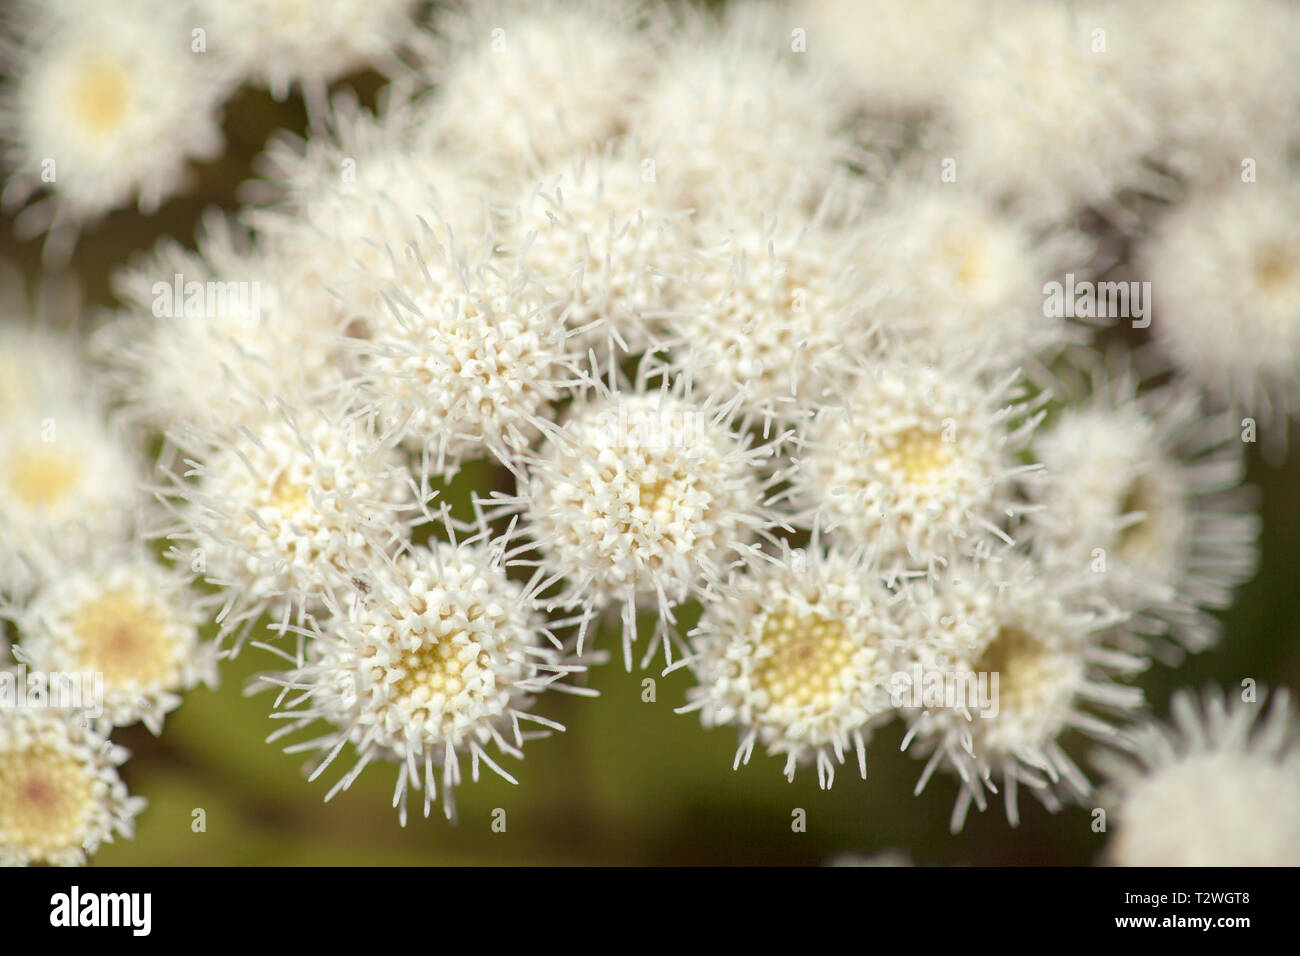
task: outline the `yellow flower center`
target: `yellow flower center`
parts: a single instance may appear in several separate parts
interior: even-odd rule
[[[883,441],[883,455],[893,470],[902,473],[909,484],[921,484],[933,481],[952,461],[954,457],[952,443],[943,441],[941,435],[916,427],[912,427]]]
[[[25,857],[37,862],[47,860],[55,853],[79,847],[84,838],[87,814],[92,801],[93,777],[82,764],[57,751],[37,745],[19,751],[0,753],[0,844],[18,848]]]
[[[29,508],[52,509],[62,503],[82,479],[82,467],[76,457],[63,448],[52,443],[37,443],[17,450],[10,459],[7,477],[11,488],[20,500]]]
[[[100,56],[87,63],[74,84],[72,96],[75,115],[87,131],[96,135],[103,135],[118,126],[127,112],[131,95],[131,88],[127,73],[118,62]]]
[[[761,646],[770,653],[760,659],[753,674],[755,687],[767,692],[774,707],[809,708],[815,713],[826,713],[845,693],[845,678],[852,673],[856,646],[847,633],[843,622],[816,614],[799,615],[787,606],[768,616],[764,624],[761,637]]]
[[[1040,641],[1019,628],[1007,627],[1002,629],[981,655],[973,668],[977,673],[998,674],[998,696],[1000,709],[1016,713],[1029,713],[1050,701],[1055,691],[1055,683],[1051,678],[1049,654]]]
[[[145,684],[170,678],[174,664],[173,645],[169,637],[166,619],[158,608],[142,601],[129,589],[117,589],[105,593],[82,605],[72,617],[72,628],[81,641],[80,666],[86,670],[102,673],[106,683],[117,684],[134,681]]]

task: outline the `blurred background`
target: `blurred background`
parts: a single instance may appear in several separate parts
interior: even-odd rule
[[[589,682],[601,692],[597,700],[551,695],[540,712],[569,726],[568,733],[529,744],[526,760],[502,763],[520,782],[514,787],[490,773],[458,789],[459,823],[415,817],[403,830],[392,807],[394,768],[372,764],[352,788],[325,805],[323,795],[351,762],[342,760],[314,783],[307,783],[299,759],[263,742],[274,728],[267,696],[243,697],[246,679],[271,663],[267,653],[250,647],[237,660],[223,664],[220,689],[191,692],[157,739],[138,725],[113,735],[134,754],[122,771],[131,791],[149,799],[134,840],[105,846],[92,865],[543,864],[823,864],[844,853],[902,852],[917,864],[1090,864],[1104,842],[1084,808],[1049,815],[1034,799],[1021,800],[1022,826],[1009,828],[1000,807],[972,815],[959,836],[947,832],[955,784],[940,772],[919,797],[912,792],[922,764],[899,751],[902,727],[893,723],[875,735],[865,782],[843,767],[831,792],[819,791],[815,771],[803,770],[792,785],[781,776],[782,760],[755,754],[749,766],[732,771],[736,739],[730,730],[703,731],[695,715],[676,715],[690,680],[685,674],[623,673],[619,661],[594,670]],[[1175,671],[1155,664],[1141,679],[1154,711],[1164,715],[1172,688],[1209,682],[1234,685],[1246,678],[1300,690],[1300,449],[1294,439],[1286,461],[1267,465],[1249,445],[1249,480],[1259,488],[1263,526],[1260,572],[1223,617],[1226,635],[1218,649],[1191,659]],[[89,305],[113,305],[107,276],[130,255],[168,234],[190,245],[202,210],[211,205],[234,209],[237,186],[252,175],[252,161],[273,129],[306,130],[306,118],[299,99],[278,103],[260,91],[244,90],[226,108],[227,152],[219,162],[195,167],[194,186],[149,218],[122,210],[85,230],[71,267]],[[33,288],[41,281],[40,240],[18,243],[8,217],[0,234],[0,255],[19,266]],[[361,74],[347,81],[373,102],[379,77]],[[483,472],[470,468],[451,492],[459,503]],[[1066,741],[1066,750],[1081,761],[1094,745],[1082,738]],[[206,832],[194,833],[191,824],[199,807],[206,813]],[[796,810],[806,811],[806,832],[795,832],[791,823]],[[505,832],[493,831],[494,810],[505,810]],[[646,677],[654,679],[654,702],[644,702]],[[604,633],[596,646],[616,648],[615,635]]]

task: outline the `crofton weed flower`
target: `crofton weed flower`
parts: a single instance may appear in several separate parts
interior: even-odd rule
[[[409,534],[408,520],[417,512],[416,487],[401,455],[371,434],[364,421],[325,407],[266,406],[262,420],[225,441],[191,428],[168,437],[186,455],[184,475],[171,471],[166,501],[179,522],[171,552],[178,562],[204,574],[208,582],[221,588],[221,610],[216,617],[223,634],[236,634],[235,651],[240,649],[248,632],[265,612],[272,611],[286,624],[291,613],[317,606],[338,589],[351,590],[358,575],[363,582]]]
[[[673,608],[685,600],[715,592],[733,562],[753,548],[755,539],[778,521],[765,505],[765,488],[772,482],[759,474],[759,466],[772,457],[777,439],[758,444],[732,429],[737,404],[693,395],[688,382],[679,378],[656,389],[647,388],[644,363],[634,389],[610,388],[600,383],[573,407],[561,427],[551,431],[530,467],[530,479],[519,500],[544,567],[565,582],[558,602],[590,614],[621,607],[625,666],[630,670],[638,607],[657,611],[659,624],[646,657],[647,662],[662,638],[666,657],[671,662],[671,639],[665,633],[674,620]]]
[[[467,159],[498,177],[514,177],[537,164],[560,161],[610,141],[628,126],[630,109],[641,96],[654,66],[654,47],[638,32],[636,9],[622,4],[590,0],[571,2],[524,0],[461,1],[440,10],[433,33],[415,39],[421,73],[434,90],[424,103],[423,139],[428,149]]]
[[[441,775],[443,811],[450,820],[455,813],[454,788],[460,781],[460,757],[470,754],[473,780],[478,780],[480,761],[513,784],[514,778],[494,761],[486,748],[492,744],[502,754],[518,758],[528,734],[520,728],[523,721],[558,731],[564,727],[528,711],[537,695],[581,666],[564,662],[542,616],[535,581],[525,586],[507,579],[501,551],[476,537],[455,544],[439,542],[405,552],[372,576],[364,589],[354,589],[312,630],[305,656],[287,673],[265,676],[261,682],[280,689],[284,709],[274,714],[289,721],[273,740],[322,719],[335,728],[325,736],[287,748],[288,752],[316,751],[311,780],[320,775],[350,742],[359,760],[331,789],[325,799],[348,787],[371,760],[384,759],[399,765],[394,802],[405,825],[408,788],[424,789],[424,815],[428,817]]]
[[[932,674],[969,687],[987,680],[988,701],[942,700],[935,706],[922,695],[920,707],[910,707],[904,748],[928,760],[915,790],[919,793],[939,766],[961,777],[950,824],[954,832],[961,829],[971,804],[985,810],[987,793],[1002,793],[1009,823],[1018,823],[1018,790],[1023,785],[1050,810],[1058,810],[1064,801],[1081,800],[1091,792],[1091,784],[1061,746],[1060,737],[1073,729],[1104,740],[1117,736],[1116,718],[1133,714],[1143,703],[1142,689],[1115,682],[1116,676],[1130,676],[1143,668],[1143,660],[1103,646],[1097,635],[1121,618],[1116,612],[1090,608],[1088,599],[1070,579],[1044,572],[1017,556],[1007,554],[999,561],[951,565],[941,578],[924,586],[908,625],[924,636],[937,620],[949,639],[911,642],[922,651],[914,656],[922,675]],[[904,692],[903,705],[914,700]]]
[[[1122,44],[1121,30],[1106,31],[1107,18],[1088,9],[1081,13],[1068,5],[1034,3],[1030,0],[1004,0],[998,42],[978,45],[959,81],[949,84],[943,105],[946,129],[936,132],[931,152],[954,160],[956,180],[968,182],[994,201],[1009,201],[1023,220],[1038,224],[1060,224],[1090,205],[1108,211],[1122,191],[1150,186],[1156,178],[1143,162],[1157,143],[1153,119],[1134,102],[1111,68],[1118,53],[1103,44]]]
[[[204,619],[187,576],[161,565],[141,548],[128,546],[96,550],[85,565],[50,576],[36,593],[15,615],[21,639],[16,655],[32,670],[47,673],[96,673],[102,675],[104,718],[115,727],[142,721],[154,735],[161,732],[164,716],[182,703],[180,695],[201,683],[216,683],[215,646],[200,639],[199,629]]]
[[[1206,611],[1228,606],[1234,587],[1254,574],[1259,521],[1249,510],[1249,491],[1241,486],[1244,474],[1239,429],[1232,416],[1206,415],[1196,394],[1177,382],[1139,393],[1135,374],[1122,370],[1096,373],[1091,397],[1065,409],[1051,427],[1035,436],[1032,453],[1046,468],[1046,477],[1029,491],[1041,508],[1031,513],[1029,522],[1035,550],[1042,561],[1061,566],[1065,574],[1081,576],[1132,616],[1127,627],[1144,634],[1148,652],[1171,651],[1163,637],[1186,649],[1199,652],[1214,642],[1218,624]]]
[[[187,0],[159,12],[141,0],[23,0],[6,28],[0,145],[12,171],[3,197],[20,235],[41,233],[54,255],[80,226],[131,203],[147,215],[195,174],[196,194],[148,224],[123,209],[83,249],[93,295],[106,274],[114,301],[86,313],[54,276],[39,304],[1,269],[0,352],[0,651],[6,668],[100,673],[102,712],[0,714],[0,861],[76,863],[135,816],[104,732],[160,732],[191,688],[217,680],[216,662],[241,650],[276,658],[252,684],[330,799],[376,764],[392,764],[401,822],[415,792],[453,818],[457,784],[484,764],[510,781],[526,742],[571,720],[548,690],[591,695],[586,670],[620,655],[683,679],[678,733],[736,733],[735,759],[831,784],[884,765],[870,753],[894,717],[925,787],[938,774],[955,783],[952,829],[999,797],[1015,826],[1026,788],[1050,811],[1101,801],[1073,755],[1080,734],[1129,752],[1131,768],[1113,777],[1117,861],[1211,862],[1259,808],[1239,859],[1294,862],[1295,751],[1284,700],[1266,721],[1210,699],[1194,720],[1180,695],[1172,737],[1145,728],[1143,672],[1219,643],[1220,615],[1256,569],[1261,527],[1246,469],[1268,503],[1289,491],[1254,445],[1257,423],[1279,455],[1300,401],[1300,228],[1292,56],[1300,15],[1287,0],[1187,0],[1175,13],[1143,0],[656,2],[652,0]],[[221,151],[220,103],[240,84],[303,93],[308,113],[245,89],[229,119],[232,145],[267,142],[249,168]],[[149,252],[101,260],[140,227],[160,233]],[[196,202],[212,204],[190,242],[169,235]],[[1268,537],[1274,581],[1286,578],[1285,532]],[[655,678],[641,676],[642,714],[655,702]],[[595,743],[647,754],[624,735]]]
[[[223,70],[191,47],[191,24],[182,6],[159,7],[144,0],[118,0],[90,6],[60,2],[38,5],[25,0],[15,21],[20,37],[8,36],[3,47],[12,79],[0,102],[0,122],[13,172],[3,194],[6,204],[22,203],[43,187],[49,194],[23,212],[17,222],[26,233],[47,232],[47,252],[58,257],[69,251],[81,224],[134,201],[147,214],[181,186],[189,159],[213,159],[223,147],[218,108],[228,86]]]
[[[729,9],[723,24],[716,28],[700,17],[665,50],[660,67],[633,114],[632,129],[656,163],[657,172],[667,192],[681,208],[692,208],[705,222],[720,221],[725,229],[734,216],[812,208],[832,184],[849,151],[839,132],[845,108],[830,76],[803,62],[790,49],[790,27],[765,4],[739,4]]]
[[[398,49],[412,28],[418,0],[193,0],[192,25],[203,30],[209,51],[231,71],[266,86],[277,99],[285,99],[292,84],[300,85],[309,109],[318,117],[323,110],[327,84],[348,72],[371,66],[396,71]]]
[[[35,563],[47,551],[67,561],[89,548],[122,541],[129,533],[131,516],[142,499],[140,484],[144,477],[142,462],[118,430],[103,422],[95,411],[59,405],[0,419],[0,543],[0,592],[21,597],[37,583]]]
[[[581,153],[544,173],[518,202],[517,217],[509,228],[513,249],[558,306],[564,324],[578,334],[574,347],[585,354],[583,347],[640,351],[655,340],[669,311],[678,304],[680,274],[693,251],[694,232],[686,208],[672,208],[662,197],[652,162],[631,151]]]
[[[766,421],[797,423],[820,405],[833,401],[853,383],[852,367],[872,350],[873,285],[860,276],[855,264],[864,253],[862,232],[851,228],[833,229],[816,219],[774,221],[738,222],[716,246],[699,252],[679,295],[680,305],[668,316],[677,366],[703,387],[728,397],[739,396],[745,411]]]
[[[1157,319],[1152,324],[1156,341],[1186,375],[1220,401],[1267,426],[1300,410],[1300,188],[1286,178],[1289,174],[1279,170],[1263,173],[1259,182],[1237,183],[1192,195],[1166,213],[1137,251],[1139,275],[1151,282]]]
[[[1032,414],[1015,371],[990,386],[978,379],[979,361],[958,366],[954,361],[938,367],[879,361],[859,367],[854,386],[834,403],[823,406],[798,439],[797,468],[792,478],[797,499],[809,516],[821,521],[831,539],[873,544],[886,571],[891,561],[900,567],[925,568],[956,546],[966,550],[1011,538],[1002,526],[1023,508],[1016,479],[1032,478],[1037,468],[1020,464],[1015,454],[1025,446],[1042,413]]]
[[[145,806],[144,798],[130,796],[116,769],[129,754],[88,727],[78,715],[42,708],[0,707],[0,865],[80,865],[105,842],[112,842],[115,836],[133,837],[134,819]]]
[[[384,291],[382,311],[371,317],[369,335],[354,344],[359,360],[356,402],[366,415],[373,414],[387,440],[398,441],[421,453],[421,476],[452,477],[464,461],[487,453],[511,467],[553,418],[552,404],[579,375],[558,304],[528,272],[507,258],[493,259],[491,243],[483,241],[463,252],[455,248],[412,245],[395,281]]]
[[[904,637],[894,607],[898,600],[862,555],[823,549],[816,537],[808,551],[784,549],[779,556],[757,555],[705,600],[702,620],[690,634],[691,656],[685,659],[699,683],[687,693],[691,701],[677,712],[699,711],[704,727],[734,725],[741,735],[734,766],[748,763],[756,744],[786,757],[785,775],[792,780],[798,764],[815,762],[821,787],[831,787],[836,766],[854,754],[860,774],[866,776],[866,743],[872,728],[893,715],[887,681],[898,669]]]
[[[1110,809],[1113,833],[1104,850],[1106,862],[1128,866],[1300,866],[1300,729],[1287,691],[1255,691],[1252,681],[1250,690],[1226,695],[1214,686],[1200,693],[1187,689],[1175,692],[1170,705],[1173,726],[1148,721],[1131,730],[1132,754],[1099,751],[1093,759],[1109,780],[1102,792],[1103,805]]]

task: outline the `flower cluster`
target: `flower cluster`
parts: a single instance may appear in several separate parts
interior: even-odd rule
[[[546,714],[551,690],[589,694],[584,671],[611,656],[690,675],[682,711],[737,734],[737,768],[761,748],[828,787],[846,762],[866,776],[873,733],[897,719],[924,788],[938,771],[954,779],[953,830],[998,794],[1013,825],[1024,789],[1051,810],[1095,801],[1094,786],[1069,751],[1079,732],[1136,757],[1140,769],[1114,770],[1119,862],[1228,861],[1266,859],[1271,840],[1297,842],[1284,797],[1248,840],[1207,835],[1203,854],[1161,835],[1170,818],[1222,821],[1223,786],[1193,810],[1187,788],[1237,773],[1235,787],[1296,786],[1279,714],[1250,742],[1247,718],[1212,703],[1201,725],[1179,698],[1181,738],[1146,730],[1139,672],[1216,645],[1218,612],[1254,572],[1259,521],[1243,473],[1257,424],[1277,446],[1300,402],[1300,196],[1286,182],[1293,149],[1272,120],[1297,93],[1283,46],[1300,11],[1260,0],[1246,71],[1206,71],[1188,82],[1233,117],[1212,151],[1204,116],[1180,124],[1173,87],[1139,66],[1169,46],[1199,60],[1218,14],[1143,18],[1112,4],[988,3],[978,50],[965,41],[966,16],[932,4],[733,4],[720,13],[562,0],[455,5],[415,28],[411,2],[259,4],[200,2],[190,18],[207,25],[216,73],[174,46],[183,14],[144,25],[118,0],[93,55],[77,45],[92,21],[29,11],[31,42],[0,118],[20,167],[9,192],[25,197],[39,156],[60,157],[40,230],[100,214],[138,193],[145,208],[174,191],[183,161],[219,149],[215,110],[234,79],[305,90],[313,122],[307,138],[274,137],[238,211],[209,213],[193,251],[169,239],[115,273],[119,307],[90,340],[113,410],[66,403],[81,374],[44,331],[4,332],[0,384],[0,570],[27,667],[102,671],[105,719],[85,732],[0,718],[0,855],[65,861],[70,843],[128,831],[132,809],[109,761],[89,754],[83,735],[142,719],[155,733],[184,690],[213,677],[215,648],[274,654],[280,666],[257,677],[285,737],[325,726],[286,750],[309,753],[313,781],[350,747],[356,759],[325,796],[347,789],[372,761],[393,764],[401,823],[413,789],[452,818],[464,756],[514,781],[497,759],[562,726]],[[140,539],[140,435],[162,437],[150,484],[166,516],[164,558],[104,542]],[[374,108],[324,84],[363,63],[392,79]],[[1065,276],[1093,297],[1074,323],[1044,302]],[[142,62],[175,71],[142,87]]]

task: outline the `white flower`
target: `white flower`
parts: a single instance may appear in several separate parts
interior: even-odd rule
[[[516,175],[534,164],[556,161],[607,143],[627,128],[630,107],[641,95],[654,66],[652,46],[636,33],[636,11],[623,4],[594,0],[561,3],[556,0],[477,0],[455,4],[436,19],[436,33],[419,38],[422,73],[435,86],[424,110],[427,148],[438,153],[449,152],[489,169],[494,176]]]
[[[48,324],[5,321],[0,326],[0,421],[22,414],[37,412],[43,407],[67,402],[85,388],[86,370],[75,343],[70,337],[54,332]]]
[[[144,798],[130,797],[117,769],[128,753],[88,727],[80,717],[62,711],[24,707],[0,707],[0,865],[79,865],[117,835],[132,838],[135,817],[145,806]]]
[[[1264,424],[1300,410],[1300,186],[1283,180],[1287,173],[1275,172],[1256,183],[1240,183],[1193,195],[1169,211],[1137,251],[1138,275],[1151,282],[1156,313],[1151,327],[1156,339],[1186,375],[1218,397]]]
[[[764,482],[758,466],[772,455],[774,442],[755,446],[751,437],[731,430],[736,405],[691,397],[689,385],[679,378],[672,386],[648,390],[641,376],[634,391],[605,389],[578,401],[561,427],[551,433],[529,468],[529,481],[519,501],[529,521],[528,532],[537,543],[545,569],[565,579],[559,602],[592,614],[621,605],[625,665],[631,670],[631,645],[636,636],[635,610],[641,605],[659,611],[658,627],[647,660],[673,621],[672,607],[693,597],[713,592],[725,577],[730,563],[751,549],[755,535],[766,530],[776,519],[764,509]],[[671,663],[670,640],[664,639],[665,654]]]
[[[951,820],[953,833],[962,828],[971,803],[984,810],[988,793],[1002,792],[1009,823],[1018,824],[1018,788],[1023,784],[1053,812],[1067,799],[1084,799],[1092,786],[1061,746],[1060,737],[1071,729],[1104,739],[1118,734],[1106,714],[1127,715],[1142,707],[1142,690],[1113,683],[1112,675],[1130,675],[1146,666],[1143,660],[1101,646],[1095,634],[1120,619],[1115,613],[1083,609],[1078,590],[1069,579],[1043,572],[1015,555],[1003,555],[1001,562],[954,563],[945,574],[915,587],[916,604],[908,627],[929,641],[915,640],[922,675],[937,674],[958,686],[977,687],[982,679],[990,698],[981,709],[957,698],[908,708],[909,731],[902,746],[928,759],[915,791],[920,792],[940,765],[961,778]]]
[[[172,551],[176,561],[204,574],[209,582],[224,589],[224,605],[217,617],[223,636],[238,631],[233,650],[239,651],[249,630],[267,609],[281,615],[281,631],[295,608],[300,615],[340,590],[349,591],[381,565],[385,554],[409,536],[408,518],[416,506],[414,483],[399,452],[371,436],[363,422],[331,408],[270,407],[255,428],[242,428],[228,440],[205,435],[194,428],[168,438],[187,453],[185,476],[172,475],[168,504],[181,522]]]
[[[408,787],[423,788],[425,817],[436,795],[436,770],[441,774],[444,812],[449,819],[455,814],[454,787],[460,782],[460,757],[469,752],[476,782],[480,761],[512,783],[516,780],[494,762],[485,748],[492,743],[501,753],[518,758],[528,734],[520,729],[523,720],[561,731],[561,725],[528,712],[537,694],[579,666],[562,663],[559,653],[544,642],[550,637],[533,588],[509,581],[498,551],[471,539],[457,545],[437,542],[410,550],[330,613],[308,643],[306,659],[288,673],[264,677],[266,684],[282,687],[283,709],[274,715],[290,722],[273,739],[323,719],[336,729],[322,737],[286,748],[288,752],[316,751],[313,780],[351,743],[359,761],[327,794],[326,800],[350,786],[366,765],[377,758],[399,764],[394,802],[405,825]]]
[[[550,403],[560,399],[578,374],[568,350],[568,333],[549,294],[511,259],[491,260],[491,244],[481,244],[464,252],[452,248],[411,246],[404,269],[385,292],[381,310],[370,319],[370,336],[354,344],[362,366],[355,381],[358,402],[367,413],[375,413],[386,436],[422,453],[421,476],[451,477],[464,461],[488,453],[511,467],[554,415]]]
[[[413,27],[418,0],[194,0],[193,25],[204,30],[209,55],[223,60],[235,72],[268,87],[276,99],[284,99],[292,83],[300,84],[312,115],[318,116],[324,104],[327,84],[347,73],[371,66],[393,72],[397,66],[396,52]]]
[[[155,735],[161,732],[164,716],[181,704],[180,695],[200,683],[216,683],[215,647],[200,640],[199,629],[204,620],[187,577],[160,565],[141,548],[108,548],[93,552],[86,564],[64,568],[50,577],[16,616],[20,635],[19,656],[30,669],[47,673],[94,673],[102,675],[105,717],[115,727],[142,721]]]
[[[105,425],[95,413],[66,404],[54,404],[0,421],[0,592],[21,597],[36,584],[32,563],[50,555],[70,560],[85,549],[118,543],[128,535],[133,515],[141,500],[139,486],[144,476],[141,463],[120,432]]]
[[[962,78],[973,47],[970,37],[999,22],[997,4],[977,3],[954,4],[946,0],[799,0],[789,14],[790,26],[806,30],[807,57],[836,71],[837,78],[847,86],[854,100],[869,113],[924,114],[933,110]]]
[[[1297,143],[1293,107],[1300,95],[1300,78],[1293,67],[1300,45],[1300,9],[1285,0],[1240,0],[1231,4],[1215,0],[1183,0],[1174,4],[1150,0],[1112,4],[1105,21],[1122,44],[1115,64],[1120,80],[1144,114],[1153,119],[1161,142],[1155,158],[1174,173],[1193,182],[1239,181],[1245,159],[1256,160],[1261,181],[1284,174],[1271,164]]]
[[[1079,576],[1133,616],[1128,626],[1146,634],[1147,651],[1166,649],[1157,640],[1163,633],[1187,650],[1200,651],[1213,644],[1218,623],[1205,611],[1229,606],[1233,588],[1254,574],[1259,523],[1241,486],[1244,470],[1237,423],[1221,415],[1207,417],[1196,394],[1175,383],[1140,394],[1133,374],[1120,370],[1110,376],[1098,375],[1090,399],[1066,408],[1050,429],[1036,436],[1032,451],[1048,472],[1029,492],[1043,508],[1031,513],[1030,524],[1036,555],[1070,575]]]
[[[1104,851],[1108,861],[1119,865],[1155,867],[1300,866],[1300,731],[1288,692],[1275,690],[1269,709],[1265,690],[1246,701],[1210,688],[1199,695],[1187,689],[1175,692],[1170,704],[1173,726],[1148,721],[1131,732],[1134,754],[1099,753],[1094,760],[1109,779],[1101,798],[1112,815],[1114,832]]]
[[[672,208],[661,194],[653,165],[629,149],[578,154],[552,166],[520,199],[517,220],[511,225],[511,246],[559,306],[566,326],[581,333],[579,342],[593,347],[612,341],[631,351],[639,351],[651,342],[680,295],[680,273],[690,256],[694,234],[685,211]]]
[[[785,775],[792,780],[798,764],[815,762],[821,787],[831,787],[836,766],[855,752],[860,773],[866,775],[866,743],[872,728],[893,714],[885,683],[898,667],[903,633],[890,607],[897,602],[874,570],[857,555],[824,550],[815,539],[808,552],[783,549],[779,557],[757,556],[704,601],[703,615],[689,636],[693,655],[686,659],[699,683],[688,691],[689,703],[677,712],[699,711],[704,727],[735,725],[741,737],[734,764],[748,763],[756,743],[772,754],[786,754]]]
[[[769,219],[738,227],[713,248],[702,250],[682,287],[682,305],[669,316],[677,365],[705,388],[727,397],[741,396],[744,408],[767,421],[795,422],[842,393],[852,384],[851,369],[870,347],[872,293],[857,272],[856,264],[864,249],[861,232],[831,228],[818,220],[779,222]]]
[[[733,217],[815,205],[835,179],[848,152],[840,128],[846,110],[832,77],[810,66],[790,49],[790,28],[785,17],[758,4],[736,4],[720,26],[704,20],[689,22],[663,54],[663,61],[629,127],[654,158],[659,178],[680,207],[695,209],[698,216],[720,218],[724,225]]]
[[[78,225],[137,199],[141,211],[149,214],[182,185],[189,159],[214,159],[223,147],[218,107],[227,87],[221,69],[191,48],[190,23],[181,6],[157,6],[141,0],[116,0],[93,6],[57,4],[46,10],[25,2],[16,23],[22,38],[10,38],[13,80],[0,105],[0,124],[10,145],[10,161],[15,171],[5,191],[5,202],[22,201],[40,187],[49,187],[51,197],[28,209],[18,221],[24,233],[71,226],[74,239]]]
[[[414,114],[408,104],[394,104],[377,114],[362,109],[351,96],[340,94],[332,99],[323,127],[305,140],[287,136],[274,137],[259,161],[263,179],[256,184],[264,203],[248,210],[246,217],[280,259],[294,266],[294,283],[305,284],[315,297],[314,308],[336,316],[340,329],[353,319],[366,320],[376,309],[376,293],[382,289],[394,256],[401,256],[408,244],[431,230],[439,243],[472,243],[490,229],[491,192],[486,179],[470,163],[460,163],[419,143]]]
[[[191,424],[227,436],[251,416],[256,417],[260,404],[282,396],[291,401],[302,401],[337,388],[347,370],[340,342],[341,321],[311,286],[313,277],[296,268],[296,262],[256,241],[222,213],[206,216],[195,253],[168,239],[114,275],[114,288],[127,309],[95,333],[94,348],[133,419],[163,429]]]
[[[1064,230],[1045,237],[1030,230],[1023,221],[1000,210],[960,182],[926,186],[914,180],[893,190],[882,204],[868,216],[869,255],[863,267],[883,301],[869,313],[886,329],[937,354],[952,356],[982,349],[999,356],[1004,368],[1021,361],[1049,360],[1067,343],[1081,338],[1081,330],[1071,328],[1061,319],[1044,315],[1043,281],[1056,274],[1058,265],[1079,265],[1088,261],[1087,241],[1079,234]]]
[[[843,539],[852,547],[869,544],[879,552],[883,567],[889,557],[906,567],[923,568],[954,547],[972,548],[996,539],[1010,540],[1000,525],[1021,509],[1015,479],[1034,477],[1034,467],[1020,465],[1015,455],[1025,445],[1041,414],[1029,416],[1015,372],[988,386],[979,380],[980,362],[950,363],[937,367],[880,361],[861,368],[854,386],[835,403],[821,408],[798,442],[794,483],[796,499],[837,540]]]
[[[1156,144],[1153,123],[1114,76],[1113,63],[1118,54],[1113,46],[1125,42],[1121,29],[1105,31],[1106,50],[1094,50],[1100,40],[1095,31],[1111,25],[1105,17],[1090,10],[1076,11],[1071,6],[1018,0],[997,18],[997,26],[972,55],[969,65],[950,85],[944,104],[946,129],[937,131],[929,151],[954,160],[957,182],[965,181],[993,200],[1008,200],[1025,222],[1058,224],[1087,206],[1110,207],[1120,192],[1152,184],[1156,176],[1142,164]]]

